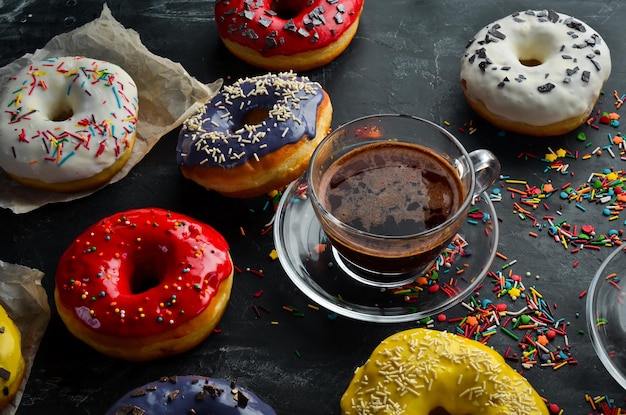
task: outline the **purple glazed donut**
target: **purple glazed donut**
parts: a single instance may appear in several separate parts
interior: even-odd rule
[[[164,377],[140,387],[128,393],[121,398],[107,411],[105,415],[155,415],[168,414],[191,415],[195,414],[228,415],[276,415],[275,411],[252,392],[229,381],[201,376],[178,376]]]
[[[331,128],[332,106],[330,97],[320,84],[293,72],[283,72],[243,78],[230,85],[226,85],[210,102],[203,106],[185,121],[180,131],[177,147],[177,161],[183,175],[208,190],[213,190],[230,197],[246,198],[259,196],[286,186],[301,175],[307,169],[312,153]]]

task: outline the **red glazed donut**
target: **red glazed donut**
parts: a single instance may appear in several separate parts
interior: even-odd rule
[[[194,347],[210,335],[222,316],[230,296],[234,268],[225,239],[214,229],[187,216],[155,208],[125,211],[108,217],[91,226],[73,242],[59,260],[56,277],[55,300],[59,314],[71,333],[100,352],[113,357],[136,361],[143,361],[183,352]]]
[[[345,50],[356,33],[363,6],[363,0],[261,0],[257,1],[239,0],[218,0],[215,5],[215,17],[221,39],[227,48],[236,56],[252,65],[269,70],[281,71],[285,70],[306,71],[329,63]]]

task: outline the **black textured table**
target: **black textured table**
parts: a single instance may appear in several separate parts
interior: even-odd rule
[[[382,324],[360,322],[308,307],[311,302],[295,288],[278,263],[268,256],[274,246],[272,235],[259,233],[272,216],[272,209],[264,209],[266,198],[237,200],[210,193],[183,178],[176,164],[175,149],[178,131],[172,131],[121,181],[84,199],[46,206],[24,215],[0,210],[0,260],[41,269],[54,313],[38,353],[18,414],[54,413],[77,414],[102,414],[123,392],[164,375],[192,373],[234,379],[256,391],[281,414],[339,414],[339,400],[355,370],[383,338],[400,330],[425,324],[421,322]],[[129,208],[156,206],[191,215],[217,228],[229,241],[235,263],[243,272],[237,273],[230,302],[217,332],[189,353],[149,363],[130,363],[101,356],[70,335],[54,310],[51,297],[57,260],[76,235],[100,218]],[[606,144],[607,133],[617,133],[614,128],[602,125],[597,129],[585,126],[561,137],[539,139],[501,133],[476,117],[464,101],[459,80],[459,61],[468,39],[487,23],[518,10],[546,7],[545,1],[367,0],[358,33],[346,52],[327,66],[306,74],[328,90],[334,106],[333,128],[356,117],[374,113],[408,113],[430,119],[454,132],[469,150],[486,146],[500,157],[503,175],[538,186],[551,181],[555,186],[583,184],[589,175],[608,167],[623,168],[623,161],[606,153],[584,160],[581,155],[592,150],[588,143]],[[592,413],[584,395],[606,395],[622,406],[626,393],[612,380],[595,354],[586,329],[585,300],[578,295],[586,289],[596,269],[613,248],[568,250],[517,212],[505,182],[501,182],[503,201],[495,203],[501,232],[498,252],[508,259],[496,258],[491,269],[498,272],[505,263],[516,261],[511,267],[542,294],[556,316],[567,322],[569,352],[579,363],[557,369],[537,365],[527,369],[511,361],[548,401],[559,405],[567,414]],[[109,0],[113,17],[140,34],[143,42],[151,51],[181,64],[202,83],[222,78],[228,83],[242,76],[264,73],[230,56],[218,38],[211,1]],[[102,1],[88,0],[50,2],[41,0],[12,0],[0,2],[0,66],[42,46],[52,37],[80,26],[101,15]],[[557,4],[561,12],[578,17],[599,31],[611,48],[614,68],[599,106],[615,112],[613,90],[625,91],[623,33],[626,3],[607,0],[574,0]],[[624,228],[624,218],[609,222],[598,205],[590,204],[584,210],[553,196],[545,202],[572,225],[594,224],[598,233]],[[579,159],[568,159],[569,169],[566,175],[549,168],[543,157],[550,148],[579,152]],[[500,332],[487,342],[500,352],[520,351],[516,341]],[[464,316],[465,308],[457,306],[446,313],[449,318]],[[493,298],[491,282],[487,280],[480,296]],[[455,330],[455,324],[434,322],[435,329]],[[513,309],[522,308],[506,296],[501,299]],[[299,309],[303,316],[283,309],[284,304]],[[248,268],[264,271],[264,278],[244,270]],[[586,143],[576,139],[579,131],[588,134]],[[254,304],[269,310],[255,315]],[[542,205],[536,211],[538,217],[548,214]],[[471,122],[476,131],[469,135],[467,125]]]

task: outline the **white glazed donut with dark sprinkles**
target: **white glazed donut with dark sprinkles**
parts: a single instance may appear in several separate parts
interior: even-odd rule
[[[592,110],[611,71],[611,59],[608,47],[600,35],[589,26],[573,17],[550,10],[530,10],[514,13],[486,26],[471,39],[461,60],[461,79],[466,97],[470,103],[481,103],[494,118],[501,118],[503,123],[512,122],[539,127],[552,125],[581,116],[586,117]]]

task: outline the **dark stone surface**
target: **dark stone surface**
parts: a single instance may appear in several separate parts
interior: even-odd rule
[[[271,235],[258,235],[273,212],[263,209],[266,199],[232,200],[207,192],[182,177],[175,162],[176,131],[169,133],[125,179],[82,200],[46,206],[31,213],[16,215],[6,210],[0,211],[0,259],[45,271],[44,285],[52,299],[56,262],[66,247],[88,225],[115,212],[137,207],[158,206],[191,215],[212,225],[230,241],[234,262],[241,268],[264,269],[264,279],[247,272],[237,273],[230,303],[216,333],[187,354],[147,363],[130,363],[103,357],[70,335],[55,311],[38,354],[18,414],[58,413],[73,414],[101,414],[126,391],[164,375],[198,374],[238,380],[269,402],[279,414],[339,414],[339,400],[356,366],[361,365],[381,339],[401,329],[418,326],[419,322],[381,325],[328,317],[326,311],[307,308],[310,301],[295,288],[278,263],[267,256],[274,246]],[[624,162],[605,153],[588,160],[570,160],[570,175],[545,170],[546,164],[540,160],[549,148],[584,152],[592,150],[575,138],[579,130],[587,133],[594,146],[607,144],[606,134],[617,132],[606,125],[597,131],[586,126],[564,136],[544,139],[502,134],[474,115],[463,99],[459,79],[459,61],[467,41],[485,24],[515,11],[547,7],[543,1],[387,0],[367,0],[358,33],[346,52],[326,66],[306,74],[323,85],[330,95],[334,106],[333,127],[360,116],[375,113],[408,113],[448,126],[470,150],[484,146],[495,152],[501,161],[504,174],[536,186],[551,180],[555,185],[583,183],[591,173],[610,167],[622,168]],[[517,262],[513,269],[539,290],[558,316],[568,322],[569,343],[578,364],[556,370],[537,366],[526,371],[513,362],[547,401],[558,404],[568,414],[591,413],[584,394],[607,395],[622,405],[626,394],[610,377],[595,354],[587,333],[584,299],[578,298],[611,248],[572,254],[541,231],[536,239],[527,234],[534,229],[530,220],[522,220],[515,212],[509,193],[503,188],[504,200],[496,204],[501,230],[498,251]],[[223,77],[226,83],[242,76],[264,73],[233,58],[221,44],[213,19],[212,1],[109,0],[108,4],[117,20],[139,32],[145,45],[153,52],[181,63],[190,73],[205,83]],[[0,66],[42,46],[52,37],[75,28],[99,16],[103,2],[94,0],[0,0]],[[559,1],[559,11],[576,16],[598,30],[612,49],[613,71],[600,106],[614,112],[612,91],[624,91],[623,20],[626,16],[626,3],[612,0]],[[553,195],[548,201],[553,215],[558,208],[570,224],[594,224],[599,232],[623,228],[624,217],[609,223],[598,206],[590,204],[585,212]],[[519,348],[512,339],[500,333],[487,342],[500,352]],[[478,129],[473,135],[457,131],[471,120]],[[281,309],[286,304],[304,311],[304,317],[297,317]],[[447,312],[448,317],[463,316],[465,308],[458,306]],[[257,318],[252,307],[256,303],[270,310]],[[480,295],[493,297],[489,281]],[[435,328],[453,330],[454,326],[435,322]],[[504,262],[497,258],[492,269],[498,271]],[[514,310],[522,305],[502,299]],[[263,295],[255,299],[253,294],[263,289]],[[539,207],[537,216],[547,214]]]

